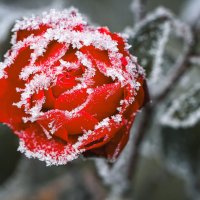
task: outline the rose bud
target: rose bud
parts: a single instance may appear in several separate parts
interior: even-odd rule
[[[40,16],[35,16],[17,21],[13,29],[13,34],[11,42],[11,49],[6,53],[4,61],[0,65],[0,122],[8,125],[19,138],[19,150],[28,157],[33,157],[46,162],[47,165],[59,165],[64,164],[82,155],[87,157],[91,156],[104,157],[113,162],[119,155],[128,141],[130,130],[136,114],[148,100],[148,92],[146,86],[144,71],[142,67],[137,63],[137,59],[128,52],[128,45],[125,39],[119,34],[110,32],[108,28],[91,26],[86,23],[76,9],[72,9],[74,8],[60,12],[53,10]]]

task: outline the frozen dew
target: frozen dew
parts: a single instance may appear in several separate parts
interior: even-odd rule
[[[54,149],[48,149],[52,147],[48,146],[37,146],[37,148],[32,151],[29,150],[26,146],[25,142],[22,140],[20,140],[19,144],[18,151],[25,154],[27,158],[36,158],[40,160],[41,161],[45,161],[47,166],[56,165],[56,166],[60,165],[64,165],[73,160],[77,158],[82,152],[82,150],[76,150],[78,149],[71,147],[73,146],[67,146],[60,152],[58,157],[58,152]],[[46,151],[50,151],[49,152],[47,155]]]
[[[162,70],[163,59],[163,55],[165,51],[165,48],[166,44],[168,41],[171,28],[170,21],[169,23],[168,21],[164,23],[161,28],[161,33],[157,41],[157,44],[155,46],[154,56],[153,69],[150,75],[149,82],[150,80],[150,84],[154,84],[161,78]]]
[[[109,127],[110,123],[110,119],[108,118],[106,118],[104,119],[96,125],[94,129],[96,130],[97,129],[102,128]]]
[[[120,114],[116,114],[118,115],[115,115],[111,117],[115,122],[120,123],[122,120],[122,116]]]
[[[160,7],[158,8],[154,11],[149,14],[142,20],[138,23],[132,28],[130,28],[130,27],[125,30],[125,33],[130,37],[135,37],[137,35],[138,31],[142,30],[141,29],[141,28],[154,21],[157,19],[162,18],[160,19],[164,18],[169,19],[169,20],[173,18],[173,14],[168,10],[162,7]]]

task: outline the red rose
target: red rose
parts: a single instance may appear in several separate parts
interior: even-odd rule
[[[144,105],[147,94],[143,70],[137,63],[135,58],[129,54],[126,40],[116,33],[111,33],[107,28],[101,27],[97,28],[87,24],[75,9],[72,9],[61,12],[57,12],[53,10],[40,16],[34,17],[17,22],[13,29],[12,46],[5,56],[4,62],[0,64],[0,83],[1,87],[0,96],[0,121],[8,125],[20,139],[20,145],[19,150],[29,157],[36,157],[49,165],[53,164],[57,165],[64,164],[76,158],[81,154],[85,156],[100,156],[113,160],[118,157],[128,140],[130,129],[137,111]]]

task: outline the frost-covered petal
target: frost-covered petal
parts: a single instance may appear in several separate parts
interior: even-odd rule
[[[81,134],[85,131],[89,130],[93,130],[95,125],[99,122],[98,121],[95,117],[88,113],[84,111],[82,111],[77,114],[73,116],[68,115],[67,117],[66,124],[67,129],[69,134],[73,135],[76,134]]]
[[[107,84],[99,87],[95,89],[92,93],[88,98],[87,104],[84,108],[84,112],[85,111],[91,114],[100,120],[104,119],[106,116],[110,116],[116,113],[116,109],[119,105],[119,102],[123,95],[123,91],[119,83],[115,84],[115,83],[111,84]]]
[[[77,90],[75,90],[71,92],[66,92],[60,95],[56,100],[55,107],[56,109],[65,110],[71,111],[72,110],[79,106],[85,102],[88,96],[87,91],[84,87],[83,89]]]
[[[20,139],[20,145],[18,149],[20,152],[25,153],[26,156],[30,158],[37,158],[42,161],[45,161],[47,165],[63,165],[72,160],[77,158],[81,151],[78,151],[72,147],[72,144],[68,143],[68,144],[54,138],[48,139],[43,132],[41,127],[38,126],[40,125],[34,124],[29,128],[23,131],[18,134]]]
[[[123,126],[115,133],[114,137],[109,140],[105,145],[105,146],[98,145],[94,146],[97,148],[90,149],[90,150],[83,153],[86,157],[95,156],[100,157],[104,157],[108,159],[110,161],[115,161],[116,159],[119,155],[127,143],[129,138],[130,128],[130,127]]]

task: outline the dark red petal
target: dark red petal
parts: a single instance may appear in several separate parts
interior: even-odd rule
[[[64,74],[62,74],[58,75],[56,85],[52,87],[52,91],[54,96],[57,97],[64,92],[68,90],[73,88],[77,83],[77,81],[76,81],[74,76],[72,76],[68,73]]]
[[[130,132],[130,126],[128,127],[123,126],[118,132],[115,136],[105,147],[106,158],[112,161],[116,161],[114,160],[119,156],[121,152],[124,148],[128,141]]]
[[[81,77],[84,72],[84,70],[81,66],[77,69],[76,69],[68,71],[69,74],[76,77]]]
[[[53,94],[52,89],[53,88],[49,88],[49,89],[44,91],[45,97],[46,98],[45,103],[43,106],[43,109],[46,110],[53,109],[55,104],[55,100],[56,100]]]
[[[71,46],[70,45],[67,51],[63,57],[61,59],[65,61],[72,62],[77,62],[78,60],[77,56],[76,55],[77,50],[75,47],[75,49]]]
[[[127,51],[125,49],[125,43],[123,38],[116,33],[111,33],[110,35],[112,39],[116,41],[118,45],[119,52],[123,54],[124,56],[128,56],[129,55]]]
[[[77,90],[73,90],[75,91],[68,93],[64,93],[62,94],[56,99],[55,106],[56,109],[65,110],[71,111],[72,110],[79,106],[83,103],[84,103],[87,98],[88,94],[87,95],[86,89],[82,88],[84,89]]]
[[[14,84],[13,89],[19,82],[23,82],[19,80],[19,74],[20,74],[22,69],[30,63],[30,56],[33,51],[28,47],[24,47],[19,50],[15,59],[14,60],[13,64],[12,64],[6,68],[6,70],[8,77],[9,81],[13,83],[11,84]]]
[[[40,65],[44,64],[43,65],[47,64],[48,65],[50,61],[53,61],[51,60],[56,58],[54,57],[57,57],[60,53],[62,49],[63,51],[63,48],[66,48],[66,45],[62,43],[60,43],[56,41],[51,41],[48,45],[46,49],[46,50],[42,56],[38,57],[36,61],[35,60],[36,65]]]
[[[68,133],[65,126],[65,122],[66,118],[65,114],[61,112],[56,110],[53,110],[46,113],[37,120],[37,122],[42,128],[44,132],[44,133],[48,134],[47,137],[52,136],[56,136],[64,140],[64,141],[68,141]]]
[[[109,142],[104,145],[100,146],[96,148],[92,148],[83,153],[85,157],[94,157],[92,156],[102,157],[106,158],[111,161],[115,161],[115,159],[119,156],[121,152],[124,148],[127,143],[129,138],[130,128],[132,126],[127,127],[124,125],[116,132],[114,136]]]
[[[79,32],[82,32],[84,29],[84,25],[80,24],[76,26],[72,29]]]
[[[110,33],[110,32],[108,28],[109,27],[99,27],[98,30],[100,33],[109,35]]]
[[[83,111],[82,111],[77,114],[76,114],[72,117],[68,117],[68,119],[66,121],[66,127],[69,135],[79,134],[83,133],[84,130],[93,130],[95,125],[98,123],[98,120],[88,113]]]
[[[27,126],[23,123],[22,119],[25,115],[23,109],[20,109],[13,105],[13,103],[20,101],[20,93],[15,91],[18,86],[20,88],[24,86],[24,81],[20,80],[19,77],[19,73],[21,72],[22,68],[29,64],[29,59],[32,52],[28,47],[23,47],[23,48],[19,50],[19,54],[17,56],[14,60],[13,64],[9,66],[5,70],[9,78],[5,79],[4,78],[0,80],[1,90],[0,99],[1,97],[0,117],[0,121],[7,124],[11,125],[14,130],[22,129],[23,128]]]
[[[139,81],[141,85],[139,89],[139,91],[137,91],[137,97],[136,95],[135,99],[132,104],[127,107],[125,111],[124,110],[120,113],[124,116],[124,118],[128,119],[135,113],[145,105],[145,104],[149,102],[149,96],[147,87],[146,82],[143,78],[138,80]],[[127,99],[130,97],[131,97],[131,95],[129,91],[130,90],[129,87],[126,87],[124,90],[124,98]]]
[[[91,114],[96,118],[100,120],[115,114],[116,113],[116,109],[119,105],[121,98],[122,100],[123,94],[123,89],[122,89],[120,84],[118,83],[111,83],[113,84],[109,84],[101,86],[95,89],[89,98],[88,103],[84,109],[84,111],[85,111]]]
[[[42,34],[50,27],[46,25],[40,25],[38,29],[30,30],[21,30],[17,31],[17,39],[16,37],[17,42],[22,40],[33,34],[35,36],[37,36]]]
[[[62,127],[61,127],[56,131],[54,135],[63,140],[69,142],[68,137],[68,133],[65,126],[64,126]]]
[[[122,114],[124,118],[129,120],[129,119],[133,114],[137,112],[140,106],[139,105],[138,98],[137,100],[138,95],[133,102],[133,103],[122,109],[122,111],[120,111],[120,114]],[[128,100],[131,96],[130,89],[130,87],[126,86],[128,87],[124,88],[124,99],[128,101]]]
[[[110,32],[108,28],[106,27],[101,27],[97,30],[101,33],[106,34],[110,36],[111,36],[111,38],[117,42],[120,53],[123,53],[124,56],[128,56],[129,55],[127,51],[123,50],[125,49],[125,42],[123,38],[116,33],[114,33]]]
[[[121,127],[122,126],[122,122],[121,124],[118,124],[114,122],[110,122],[109,125],[109,127],[102,127],[97,129],[93,131],[93,133],[88,136],[87,139],[83,140],[81,143],[80,148],[83,148],[87,150],[94,149],[102,146],[109,142],[115,135]]]
[[[70,143],[66,144],[61,141],[54,138],[50,139],[47,138],[43,132],[42,128],[38,125],[36,124],[32,124],[32,126],[24,131],[18,134],[20,139],[21,144],[20,145],[19,150],[27,156],[30,157],[37,158],[42,161],[46,161],[47,165],[57,165],[66,164],[67,162],[72,160],[76,158],[80,152],[75,151],[71,144]]]
[[[7,111],[7,108],[8,104],[7,106],[8,99],[5,97],[8,97],[7,94],[9,87],[9,85],[6,79],[2,78],[4,79],[0,79],[0,83],[1,87],[0,92],[0,99],[3,99],[1,100],[0,115],[0,122],[8,122],[9,119]]]
[[[105,84],[113,83],[113,81],[111,77],[108,77],[106,76],[97,69],[96,70],[94,78],[93,76],[94,84],[93,86],[103,86],[101,85]]]
[[[33,94],[30,101],[31,101],[31,107],[33,107],[36,103],[44,98],[44,92],[45,91],[42,90],[38,91],[39,92]]]
[[[82,47],[80,50],[80,51],[88,56],[90,56],[91,59],[95,61],[96,60],[102,62],[108,66],[110,66],[110,64],[111,64],[109,59],[108,52],[105,50],[100,50],[96,48],[93,46],[85,46],[87,47]]]

